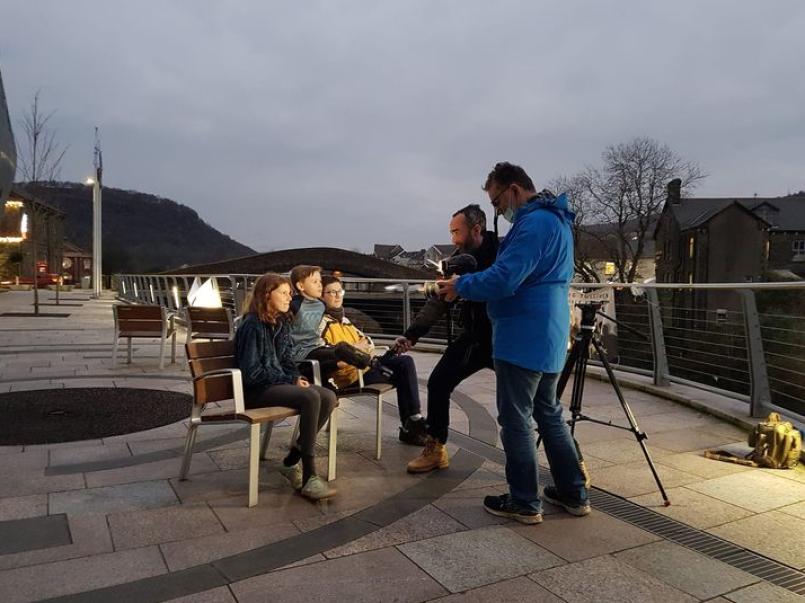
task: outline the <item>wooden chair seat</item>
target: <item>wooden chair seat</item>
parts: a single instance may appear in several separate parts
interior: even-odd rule
[[[212,422],[242,421],[252,424],[256,423],[261,424],[268,422],[274,422],[298,415],[298,411],[294,409],[286,407],[263,407],[265,408],[248,409],[241,413],[235,413],[215,412],[205,413],[201,418],[201,423]]]

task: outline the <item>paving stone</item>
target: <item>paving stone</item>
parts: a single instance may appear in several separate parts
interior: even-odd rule
[[[0,498],[57,492],[80,489],[85,487],[84,478],[82,474],[54,476],[43,476],[44,468],[34,469],[18,466],[6,466],[0,473]]]
[[[160,546],[170,571],[176,571],[197,565],[210,562],[221,558],[257,548],[273,542],[284,540],[299,534],[299,530],[291,523],[287,521],[267,526],[257,526],[237,531],[198,537],[193,537],[189,534],[180,541],[168,542]]]
[[[234,597],[228,587],[220,587],[214,589],[178,598],[172,599],[164,603],[237,603]]]
[[[0,572],[0,599],[5,603],[19,603],[81,592],[136,580],[165,573],[165,566],[157,547],[150,547],[135,550],[112,553],[8,570]]]
[[[170,483],[183,503],[197,502],[221,499],[229,499],[235,496],[240,496],[245,506],[248,489],[248,474],[247,469],[242,470],[220,471],[190,475],[187,480],[171,479]],[[289,488],[287,481],[275,471],[267,471],[261,467],[259,478],[259,497],[274,490],[284,490]]]
[[[711,598],[757,582],[758,578],[723,563],[671,542],[663,541],[642,546],[615,554],[615,558],[649,574],[678,589],[701,599]]]
[[[673,467],[691,474],[710,479],[741,472],[752,471],[752,468],[735,464],[709,459],[703,456],[702,452],[698,452],[685,453],[663,456],[658,458],[657,462],[663,465]]]
[[[685,452],[707,448],[718,448],[737,441],[745,441],[746,437],[743,433],[726,434],[707,428],[700,429],[686,429],[649,434],[648,446],[656,446],[673,452]]]
[[[110,552],[113,550],[111,539],[105,516],[101,515],[83,515],[79,516],[69,516],[68,520],[72,544],[0,556],[0,569],[7,569],[57,561]]]
[[[778,509],[778,511],[797,517],[801,519],[805,520],[805,501],[798,503]],[[0,509],[2,506],[2,500],[0,500]]]
[[[260,603],[269,600],[273,603],[313,603],[335,601],[348,601],[352,603],[375,603],[379,601],[394,601],[400,603],[426,601],[447,593],[440,585],[394,548],[389,548],[274,572],[232,584],[231,588],[239,603]]]
[[[517,526],[512,529],[524,537],[542,546],[565,560],[576,561],[622,550],[660,540],[660,537],[600,512],[594,509],[590,515],[579,518],[563,513],[547,516],[543,522],[536,527]]]
[[[792,469],[785,470],[765,469],[761,469],[761,471],[777,476],[805,483],[805,463],[800,462],[797,466]]]
[[[767,582],[760,582],[760,583],[744,588],[728,594],[724,595],[725,598],[735,603],[803,603],[805,598],[792,592]]]
[[[751,511],[689,489],[685,487],[667,489],[667,494],[672,504],[668,507],[664,506],[663,501],[659,492],[634,497],[629,499],[633,502],[697,528],[704,529],[734,521],[752,515]]]
[[[130,511],[164,507],[179,504],[174,491],[166,481],[147,481],[137,483],[86,489],[55,493],[50,495],[49,499],[50,513],[57,513],[80,514],[87,513],[109,513]]]
[[[325,552],[326,558],[333,558],[423,539],[465,530],[465,527],[431,505],[429,505],[385,527],[347,544]]]
[[[609,556],[605,555],[532,574],[531,578],[569,603],[598,603],[606,601],[616,601],[620,603],[694,603],[696,599],[649,575]]]
[[[453,593],[489,584],[563,563],[559,558],[503,526],[444,535],[430,539],[405,544],[398,547],[401,551]],[[444,551],[451,551],[448,556]],[[540,528],[531,526],[535,530]]]
[[[563,603],[562,600],[526,577],[520,577],[473,589],[460,594],[455,594],[433,600],[433,603],[495,603],[519,601],[532,603]]]
[[[321,516],[320,506],[307,500],[292,490],[289,485],[279,490],[261,490],[259,494],[258,505],[250,508],[246,506],[247,499],[244,486],[244,494],[240,496],[214,499],[208,503],[228,532],[242,530],[255,526],[262,526],[287,522],[292,519],[297,520],[308,518],[317,518]]]
[[[762,512],[796,503],[805,500],[805,484],[772,475],[759,471],[752,471],[731,475],[691,484],[687,487],[735,505],[757,512]]]
[[[772,511],[743,519],[710,529],[709,532],[774,559],[801,569],[805,568],[805,520],[783,513]]]
[[[128,447],[124,444],[108,444],[104,445],[101,440],[98,440],[99,444],[90,446],[70,447],[52,447],[50,451],[50,458],[49,467],[56,467],[62,465],[68,465],[113,459],[130,457],[131,453]]]
[[[497,525],[509,524],[510,520],[492,515],[483,509],[483,498],[487,495],[499,495],[508,491],[508,487],[487,487],[478,489],[455,491],[433,502],[434,506],[468,528],[473,529]]]
[[[366,507],[358,507],[342,511],[335,511],[325,508],[320,508],[321,514],[302,519],[293,518],[292,522],[302,533],[316,529],[357,513]]]
[[[166,508],[110,514],[107,517],[116,551],[120,550],[220,533],[225,530],[211,509],[205,505],[181,505]]]
[[[157,461],[87,473],[87,487],[94,487],[107,486],[159,479],[168,479],[178,477],[181,465],[181,457],[177,457]],[[190,475],[196,475],[204,473],[218,472],[219,470],[206,453],[193,454]]]
[[[48,509],[47,494],[38,494],[28,496],[0,498],[0,521],[5,521],[47,515]]]
[[[606,441],[584,444],[581,449],[586,459],[587,455],[613,463],[622,464],[641,461],[645,464],[645,458],[638,442],[632,436],[631,438]],[[670,454],[669,452],[649,445],[649,450],[655,461]]]
[[[643,460],[636,462],[600,468],[591,473],[592,485],[624,497],[632,497],[657,491],[658,487],[647,463]],[[701,479],[694,475],[656,463],[656,468],[664,487],[667,489],[692,483]]]

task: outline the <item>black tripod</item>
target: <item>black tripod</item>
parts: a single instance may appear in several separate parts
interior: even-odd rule
[[[576,424],[581,421],[587,421],[630,431],[634,436],[641,448],[662,496],[665,507],[671,504],[667,496],[645,442],[647,435],[639,429],[635,418],[623,395],[620,387],[598,337],[595,333],[595,320],[602,304],[597,302],[577,304],[582,314],[580,331],[575,337],[568,357],[557,384],[557,398],[561,398],[571,374],[575,373],[570,404],[571,418],[568,423],[573,436]],[[629,424],[629,428],[585,415],[582,408],[584,386],[591,344],[600,358]],[[623,327],[627,327],[607,316],[602,315]],[[538,447],[541,440],[541,436],[536,443]]]

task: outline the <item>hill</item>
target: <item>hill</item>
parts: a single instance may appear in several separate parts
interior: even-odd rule
[[[172,267],[207,263],[254,254],[254,250],[236,241],[204,222],[194,210],[172,200],[140,192],[103,187],[103,273],[127,272],[131,273],[160,272]],[[92,206],[90,188],[82,184],[70,183],[57,183],[37,186],[31,191],[44,201],[66,212],[64,228],[65,237],[86,250],[91,250]]]

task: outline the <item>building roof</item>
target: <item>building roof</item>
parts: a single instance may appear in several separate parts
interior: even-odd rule
[[[374,244],[373,255],[381,259],[391,259],[403,251],[403,248],[398,244]]]
[[[801,192],[796,194],[783,197],[765,198],[754,197],[748,198],[737,198],[733,197],[719,198],[682,198],[679,203],[671,203],[667,205],[677,221],[681,230],[686,230],[699,227],[731,205],[736,203],[770,224],[770,229],[780,231],[805,231],[805,193]]]
[[[15,198],[35,204],[39,209],[43,209],[49,212],[61,215],[65,215],[66,212],[56,207],[45,202],[40,198],[34,195],[25,185],[16,183],[12,187],[11,191],[9,195],[9,199]]]
[[[452,254],[455,250],[456,246],[452,244],[436,244],[432,245],[430,249],[433,249],[439,252],[442,257],[446,257]]]

